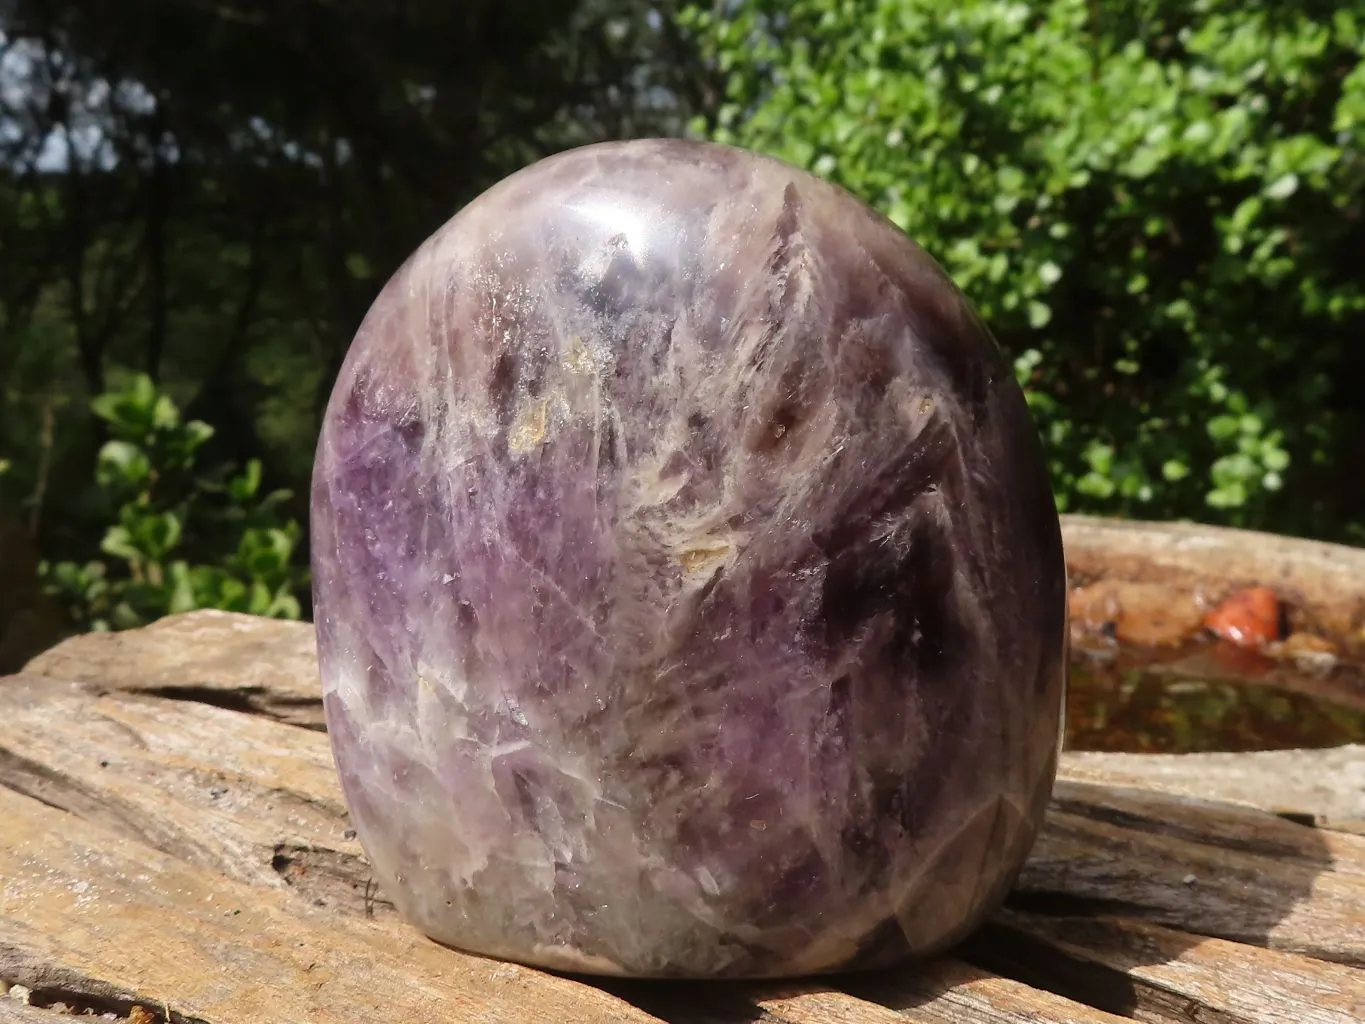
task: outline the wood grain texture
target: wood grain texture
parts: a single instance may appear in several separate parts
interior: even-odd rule
[[[209,705],[153,699],[137,693],[88,694],[82,686],[33,677],[14,677],[0,691],[0,785],[81,817],[128,841],[149,844],[166,856],[267,890],[285,890],[308,906],[387,921],[404,936],[410,932],[376,891],[367,886],[368,870],[358,843],[347,837],[345,813],[331,773],[325,735]],[[838,990],[815,988],[793,993],[785,990],[749,991],[741,999],[743,1010],[716,1007],[701,1018],[714,1021],[760,1017],[797,1024],[845,1020],[868,1022],[896,1017],[891,1009]],[[941,966],[921,980],[912,1020],[937,1021],[956,1018],[967,995],[950,983],[965,967],[958,965],[945,982]],[[997,978],[998,985],[972,992],[968,1001],[982,1021],[1013,1021],[1024,987]],[[1057,1003],[1053,1016],[1035,1016],[1036,1021],[1101,1021],[1082,1006],[1040,994],[1034,1005]],[[660,1009],[672,1017],[693,999],[666,989]],[[640,1003],[659,1004],[661,994],[636,991]]]
[[[208,609],[164,618],[144,628],[130,631],[89,633],[71,637],[28,662],[23,673],[68,681],[90,683],[102,688],[220,705],[319,730],[324,729],[314,636],[311,624],[278,621]]]
[[[953,956],[891,972],[788,984],[709,986],[568,979],[436,947],[401,920],[371,882],[364,852],[350,834],[325,735],[307,717],[316,692],[308,627],[200,612],[119,637],[117,658],[103,640],[39,659],[33,672],[0,681],[0,976],[30,984],[45,998],[125,1013],[139,1001],[158,1020],[218,1021],[667,1021],[671,1024],[883,1024],[906,1020],[937,1024],[1109,1024],[1122,1019],[1211,1024],[1339,1024],[1360,1019],[1365,957],[1365,836],[1311,826],[1324,805],[1352,797],[1354,751],[1331,754],[1347,771],[1281,783],[1253,757],[1242,802],[1212,800],[1236,773],[1236,761],[1221,766],[1204,793],[1197,763],[1089,754],[1064,770],[1040,840],[1007,909]]]
[[[12,677],[0,691],[0,785],[91,821],[124,839],[148,844],[166,855],[263,889],[286,889],[309,906],[386,920],[406,932],[381,894],[367,884],[369,871],[358,843],[347,836],[345,811],[332,776],[325,735],[213,706],[123,693],[91,695],[81,686],[32,677]],[[1006,979],[990,979],[959,964],[944,963],[887,992],[907,1005],[911,1020],[950,1021],[969,1011],[982,1021],[1012,1021],[1029,1005],[1037,1021],[1104,1021],[1082,1006],[1037,993]],[[872,1021],[892,1011],[844,992],[816,988],[794,993],[783,990],[753,990],[746,996],[747,1010],[793,1024],[850,1019]],[[967,970],[975,988],[958,988]],[[654,1004],[648,993],[638,993],[641,1003]],[[726,1019],[719,1009],[707,1019]]]
[[[961,962],[944,960],[921,971],[897,972],[853,983],[859,992],[897,1010],[905,1017],[924,1024],[1113,1024],[1121,1018],[1079,1002]]]
[[[1365,743],[1324,749],[1263,751],[1242,753],[1145,754],[1065,752],[1060,773],[1065,780],[1134,789],[1146,789],[1254,807],[1330,829],[1360,833],[1365,831]]]
[[[1365,878],[1360,869],[1362,837],[1321,832],[1251,808],[1210,807],[1208,828],[1192,831],[1188,799],[1155,793],[1135,795],[1088,784],[1062,783],[1038,843],[1018,882],[1014,903],[1021,906],[1119,913],[1192,932],[1358,965],[1365,964]],[[1285,829],[1300,830],[1290,839]]]
[[[122,693],[90,695],[79,685],[21,676],[0,685],[0,784],[233,880],[274,889],[294,884],[315,905],[341,905],[371,915],[391,909],[367,884],[370,873],[360,845],[348,832],[347,813],[338,788],[325,735],[209,705]]]
[[[156,1006],[169,1005],[175,1020],[252,1024],[283,1021],[404,1020],[476,1022],[540,1019],[642,1024],[655,1018],[598,989],[575,981],[464,955],[435,945],[402,925],[313,910],[287,893],[248,886],[151,849],[99,824],[73,822],[68,813],[0,788],[0,815],[7,832],[0,850],[0,975],[40,990],[54,969],[70,975],[65,984],[76,991],[93,986]]]
[[[4,993],[0,993],[0,1024],[63,1024],[71,1019],[37,1007],[26,1005],[4,997]],[[88,1022],[93,1018],[85,1018]]]
[[[1177,931],[1145,922],[1111,918],[1058,918],[1006,913],[974,940],[974,948],[994,950],[985,956],[1004,967],[1006,960],[1028,965],[1033,972],[1047,966],[1050,983],[1074,977],[1087,996],[1122,1012],[1173,1024],[1188,1021],[1196,1010],[1201,1022],[1261,1024],[1356,1024],[1365,1019],[1365,972],[1344,966]]]

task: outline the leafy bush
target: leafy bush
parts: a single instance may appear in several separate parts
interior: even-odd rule
[[[296,620],[302,614],[296,594],[306,583],[306,571],[294,564],[302,529],[281,510],[291,493],[282,489],[261,495],[261,464],[253,459],[237,474],[227,464],[204,470],[199,464],[200,449],[214,435],[211,427],[199,420],[184,421],[173,401],[144,376],[136,376],[125,389],[101,395],[91,403],[94,413],[107,423],[110,438],[97,455],[96,482],[113,516],[99,547],[108,558],[81,564],[70,561],[42,564],[39,569],[48,590],[63,602],[76,625],[84,629],[120,629],[140,625],[166,614],[201,608],[214,608]]]
[[[682,18],[728,81],[726,102],[710,132],[715,139],[772,153],[838,182],[873,203],[939,259],[976,303],[1013,359],[1048,448],[1062,508],[1151,518],[1188,517],[1319,535],[1349,535],[1350,520],[1364,518],[1339,491],[1356,485],[1365,315],[1365,8],[1304,0],[1253,6],[1226,0],[1055,0],[1034,4],[1005,0],[868,0],[755,0],[689,9]]]

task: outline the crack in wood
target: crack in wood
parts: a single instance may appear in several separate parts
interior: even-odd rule
[[[229,689],[207,685],[182,684],[151,687],[141,691],[148,696],[168,700],[202,704],[228,710],[280,719],[280,709],[296,710],[302,709],[315,713],[315,718],[299,719],[295,716],[286,718],[287,724],[325,733],[325,725],[322,719],[322,702],[320,698],[294,697],[274,692],[265,687],[257,686]]]
[[[177,1012],[169,1005],[140,997],[132,990],[63,965],[52,966],[32,963],[26,951],[16,944],[0,940],[0,1024],[5,1024],[5,991],[16,984],[28,990],[26,1005],[37,1011],[49,1011],[58,1006],[65,1008],[61,1013],[47,1013],[33,1019],[56,1021],[113,1015],[116,1021],[129,1021],[137,1014],[140,1024],[214,1024],[201,1018]]]

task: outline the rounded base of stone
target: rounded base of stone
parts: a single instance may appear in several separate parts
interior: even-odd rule
[[[825,907],[800,921],[793,912],[782,925],[764,924],[735,912],[717,912],[704,923],[664,901],[635,917],[628,928],[604,928],[570,916],[550,925],[525,904],[517,911],[497,901],[497,914],[511,914],[516,923],[490,915],[488,902],[473,916],[468,905],[457,912],[452,896],[415,887],[396,890],[399,913],[433,941],[459,951],[507,963],[568,974],[647,980],[777,980],[839,975],[885,969],[939,955],[963,941],[1000,907],[1017,879],[1036,832],[1031,823],[1045,802],[1055,770],[1054,754],[1029,810],[999,799],[988,801],[959,825],[950,838],[896,885],[897,898],[883,891],[866,895],[863,901]],[[987,858],[1013,867],[984,877],[977,866]],[[546,941],[556,934],[578,936],[578,943]]]
[[[476,949],[424,929],[424,933],[433,941],[457,952],[518,966],[564,974],[609,978],[664,981],[783,980],[873,972],[929,959],[950,950],[979,928],[987,914],[928,946],[912,949],[894,920],[856,944],[853,950],[841,958],[831,957],[827,947],[796,958],[766,957],[752,951],[723,968],[703,969],[682,962],[652,970],[634,969],[610,959],[563,945],[539,945],[530,949],[489,947]]]
[[[472,950],[428,936],[438,943],[457,952],[511,965],[562,974],[647,981],[663,981],[782,980],[872,972],[926,959],[943,952],[956,942],[917,952],[906,951],[872,959],[859,958],[846,964],[813,969],[797,964],[766,969],[746,969],[705,973],[685,969],[656,971],[644,973],[631,970],[609,960],[566,947],[541,947],[529,952]]]

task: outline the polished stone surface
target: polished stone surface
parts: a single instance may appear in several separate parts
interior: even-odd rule
[[[569,970],[649,976],[793,975],[876,965],[939,949],[967,933],[1006,891],[1033,840],[1054,776],[1065,673],[1065,581],[1059,527],[1036,434],[1009,368],[959,292],[924,253],[859,201],[798,169],[734,149],[679,141],[646,141],[585,148],[545,160],[501,182],[436,233],[389,282],[362,325],[337,382],[319,442],[312,499],[316,613],[327,719],[346,799],[379,881],[404,914],[437,941],[498,957]]]

